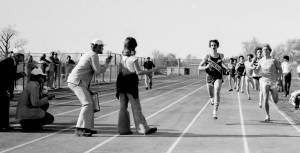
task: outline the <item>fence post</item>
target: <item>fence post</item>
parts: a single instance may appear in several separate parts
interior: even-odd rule
[[[61,78],[61,64],[59,62],[58,67],[58,71],[57,69],[58,73],[57,77],[58,81],[58,88],[60,88],[61,82],[60,84]]]
[[[23,80],[22,90],[24,90],[25,86],[25,76],[24,75]],[[23,62],[23,72],[25,72],[25,62]],[[26,74],[28,75],[30,74]],[[29,78],[27,76],[26,77]]]
[[[178,60],[178,75],[180,75],[180,57]]]

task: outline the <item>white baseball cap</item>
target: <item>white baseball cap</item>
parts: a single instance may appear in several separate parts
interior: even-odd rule
[[[40,68],[36,68],[32,70],[31,73],[33,75],[45,75],[46,76],[46,74],[44,74],[42,70]]]
[[[99,39],[95,39],[91,41],[91,44],[98,45],[105,45],[102,40]]]
[[[21,54],[25,55],[25,52],[23,48],[19,47],[20,48],[15,48],[13,51],[14,54]]]

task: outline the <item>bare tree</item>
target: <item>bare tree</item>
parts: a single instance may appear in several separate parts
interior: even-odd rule
[[[253,39],[252,37],[252,40],[244,42],[242,42],[242,46],[244,50],[244,55],[246,55],[250,53],[252,53],[253,55],[254,50],[256,47],[261,45],[261,44],[258,40],[258,39],[254,37]]]
[[[15,31],[13,27],[14,26],[9,26],[1,30],[0,39],[0,56],[3,57],[7,57],[9,52],[11,48],[11,43],[13,38],[16,37],[17,33],[16,29]]]
[[[16,40],[14,44],[15,49],[16,48],[23,47],[29,42],[26,40],[21,38],[17,40]]]

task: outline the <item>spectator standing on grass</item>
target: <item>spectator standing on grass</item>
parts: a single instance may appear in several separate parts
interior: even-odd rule
[[[65,71],[66,77],[65,75],[66,81],[68,77],[75,65],[75,63],[73,59],[71,59],[71,55],[70,57],[68,54],[67,59],[65,63]]]
[[[258,64],[255,69],[259,70],[262,77],[261,77],[259,81],[260,83],[260,91],[262,94],[262,101],[259,102],[259,107],[262,108],[262,102],[264,103],[265,107],[266,114],[265,121],[268,122],[270,121],[269,102],[269,93],[271,93],[272,98],[275,104],[278,102],[278,93],[276,84],[282,74],[282,71],[281,66],[279,61],[271,57],[271,54],[272,50],[269,44],[264,44],[262,48],[263,54],[263,58],[259,60]]]
[[[152,89],[152,77],[153,73],[149,73],[150,74],[145,74],[145,80],[146,90],[151,89]],[[151,71],[152,72],[152,68],[156,67],[155,66],[154,64],[150,59],[150,57],[147,57],[147,61],[145,61],[143,65],[145,70],[147,71]]]
[[[209,43],[210,53],[205,56],[203,61],[201,62],[199,66],[199,70],[205,70],[207,74],[206,77],[208,94],[209,94],[211,104],[214,105],[213,114],[213,118],[215,119],[219,118],[217,116],[217,112],[219,107],[220,101],[220,91],[222,86],[223,76],[222,78],[223,72],[223,67],[227,69],[228,71],[228,67],[223,63],[224,54],[218,52],[219,45],[219,41],[217,40],[210,40]]]
[[[59,81],[60,81],[60,69],[61,65],[60,61],[58,57],[58,53],[56,51],[54,54],[54,59],[53,60],[55,64],[54,65],[54,85],[56,85],[56,82]]]
[[[33,59],[32,55],[29,55],[28,58],[26,65],[27,78],[27,82],[31,81],[30,80],[31,72],[34,68],[38,68],[36,64],[37,64]]]
[[[0,131],[8,131],[12,129],[13,128],[9,126],[9,115],[10,101],[7,93],[14,81],[27,75],[23,72],[19,73],[16,72],[17,68],[17,64],[24,61],[24,50],[20,48],[19,48],[17,49],[16,49],[13,56],[0,61],[0,69],[3,74],[4,75],[0,75],[0,98],[1,102],[0,111]]]
[[[118,123],[118,132],[122,135],[127,135],[132,134],[130,127],[130,118],[128,110],[128,103],[130,102],[132,109],[135,126],[137,132],[141,134],[146,134],[144,135],[155,133],[157,130],[157,128],[151,128],[149,127],[145,118],[142,112],[139,96],[138,84],[139,82],[138,75],[143,75],[152,73],[152,70],[146,71],[141,70],[140,65],[139,67],[138,59],[134,56],[136,52],[135,49],[137,47],[137,43],[135,38],[130,37],[126,37],[124,44],[124,49],[122,53],[122,58],[119,64],[119,73],[117,79],[117,92],[116,96],[120,101],[120,107]]]
[[[51,54],[49,58],[50,63],[49,64],[49,68],[47,72],[48,80],[47,79],[48,87],[51,89],[55,89],[55,72],[56,64],[54,54],[55,56],[55,52],[51,52]]]
[[[291,63],[289,61],[289,56],[285,55],[284,57],[283,55],[283,62],[281,63],[282,73],[282,78],[283,88],[285,95],[286,96],[290,95],[289,94],[291,84],[292,74],[291,75],[292,68]]]
[[[48,97],[47,93],[43,93],[43,83],[45,82],[46,78],[46,74],[43,73],[41,69],[36,68],[31,71],[31,75],[30,80],[23,91],[21,96],[18,102],[16,113],[16,117],[19,121],[23,131],[29,131],[42,130],[42,126],[44,125],[53,123],[55,117],[46,111],[49,107]]]
[[[78,63],[72,71],[69,76],[67,80],[68,86],[75,94],[79,100],[81,104],[81,110],[77,121],[75,133],[78,136],[84,136],[88,137],[93,135],[97,133],[97,131],[93,130],[94,126],[94,105],[91,93],[90,92],[89,85],[92,79],[93,75],[99,74],[105,72],[112,58],[111,56],[107,57],[104,65],[100,65],[99,58],[98,54],[102,54],[104,45],[101,40],[95,40],[90,43],[91,50],[83,54],[80,59]]]
[[[46,59],[46,54],[43,54],[40,58],[40,66],[44,74],[45,73],[48,71],[49,67],[50,61]]]

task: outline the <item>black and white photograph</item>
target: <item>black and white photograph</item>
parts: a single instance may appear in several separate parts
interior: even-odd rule
[[[0,0],[0,74],[0,129],[0,153],[187,153],[300,153],[300,0],[137,0]]]

